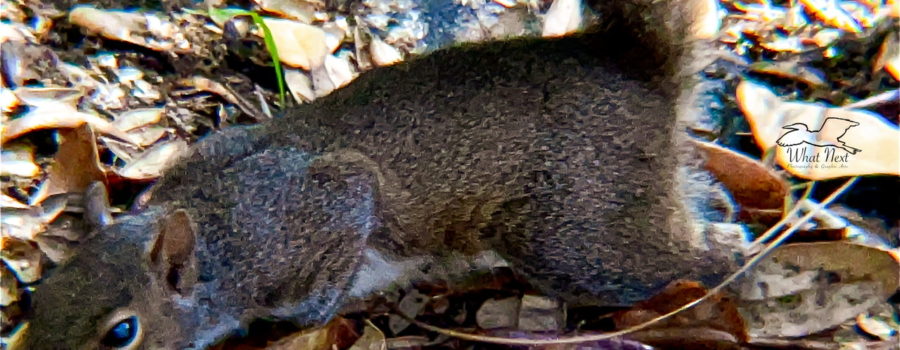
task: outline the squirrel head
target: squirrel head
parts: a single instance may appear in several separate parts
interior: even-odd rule
[[[119,217],[117,221],[98,228],[92,236],[79,247],[80,251],[45,280],[32,296],[34,311],[13,349],[90,349],[193,348],[195,344],[177,343],[186,339],[196,339],[201,327],[211,327],[200,323],[204,315],[194,315],[204,309],[196,307],[194,286],[197,281],[197,267],[195,255],[196,228],[184,210],[171,210],[155,207],[135,215]]]

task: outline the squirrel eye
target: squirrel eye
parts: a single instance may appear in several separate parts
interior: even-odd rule
[[[140,325],[136,316],[132,316],[121,320],[109,329],[101,340],[102,345],[114,348],[123,348],[132,344],[137,337]]]

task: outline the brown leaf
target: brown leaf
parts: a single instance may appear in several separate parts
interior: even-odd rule
[[[747,156],[715,144],[692,139],[693,144],[705,154],[706,160],[705,166],[731,193],[736,201],[743,207],[758,209],[781,209],[784,204],[784,198],[788,194],[789,186],[783,178],[760,162]]]
[[[350,350],[382,350],[386,349],[386,342],[385,335],[369,321],[367,321],[362,335],[350,348]]]
[[[672,317],[653,325],[649,329],[660,329],[673,328],[678,329],[705,328],[721,331],[740,341],[744,341],[748,338],[744,321],[732,299],[724,294],[718,294],[705,301]],[[636,325],[672,311],[705,295],[708,291],[700,283],[683,280],[671,282],[663,291],[647,300],[637,304],[630,310],[617,314],[613,317],[617,327],[622,329]]]
[[[2,134],[0,138],[4,143],[35,130],[50,129],[76,128],[84,124],[90,124],[93,128],[101,133],[110,135],[129,142],[134,143],[129,135],[115,128],[111,123],[96,115],[78,111],[61,104],[53,107],[49,107],[37,108],[27,113],[21,117],[10,121],[2,126]]]
[[[764,151],[774,147],[777,162],[794,175],[803,178],[819,180],[848,176],[874,174],[900,175],[900,129],[879,115],[867,111],[825,106],[811,103],[783,101],[767,87],[750,81],[742,81],[737,88],[737,100],[752,129],[756,142]]]
[[[60,144],[57,152],[54,156],[54,161],[48,170],[49,189],[46,196],[62,193],[83,192],[89,184],[95,181],[100,181],[106,183],[106,176],[99,160],[94,133],[89,124],[83,124],[79,127],[72,129],[59,129]]]
[[[300,332],[282,339],[266,347],[265,350],[292,350],[297,349],[320,350],[330,350],[334,348],[346,348],[360,337],[356,330],[354,322],[337,316],[324,327]]]
[[[900,37],[896,32],[891,32],[885,39],[876,57],[873,67],[874,70],[885,69],[895,80],[900,81],[900,44],[898,44]]]

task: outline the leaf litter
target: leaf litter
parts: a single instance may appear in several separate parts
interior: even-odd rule
[[[203,8],[162,13],[140,9],[127,11],[89,7],[35,9],[4,0],[0,37],[4,62],[15,62],[3,72],[13,83],[0,91],[3,112],[3,256],[18,272],[3,270],[2,297],[5,307],[15,302],[25,286],[41,276],[41,251],[57,262],[67,254],[65,240],[78,238],[78,226],[67,223],[79,208],[65,197],[81,191],[89,180],[143,184],[156,177],[194,141],[209,130],[263,119],[269,103],[277,105],[271,88],[241,83],[253,80],[231,70],[223,58],[234,47],[247,50],[248,65],[269,66],[259,30],[246,21],[219,21]],[[743,110],[758,148],[739,153],[723,146],[726,134],[707,144],[699,144],[718,179],[734,194],[740,210],[779,216],[795,205],[807,205],[804,199],[792,198],[788,186],[806,179],[823,179],[863,174],[897,174],[896,156],[889,145],[897,145],[897,98],[886,98],[852,111],[851,107],[898,88],[897,28],[900,6],[893,1],[798,1],[783,5],[767,1],[709,1],[696,35],[716,38],[723,49],[751,63],[745,68],[756,80],[737,80],[746,74],[719,77],[731,85],[734,96],[726,98]],[[687,313],[685,323],[667,323],[637,337],[664,346],[685,341],[664,328],[670,326],[725,343],[737,343],[745,335],[774,343],[773,338],[810,335],[842,344],[863,344],[853,328],[885,341],[897,340],[897,325],[885,301],[891,286],[896,290],[896,247],[860,238],[865,243],[829,242],[793,244],[780,248],[771,256],[804,259],[787,269],[761,265],[747,282],[770,286],[765,294],[748,287],[725,310],[735,306],[747,317],[717,316],[705,323],[699,315]],[[443,28],[430,28],[421,20],[425,11],[415,0],[365,0],[358,6],[331,8],[318,1],[258,0],[249,9],[262,11],[268,24],[286,27],[274,36],[283,63],[297,68],[285,69],[286,82],[297,103],[308,103],[348,83],[363,71],[448,45],[429,34]],[[517,36],[562,35],[587,23],[580,2],[460,0],[457,5],[469,8],[445,25],[455,41],[468,41]],[[845,143],[862,150],[847,168],[806,170],[785,162],[784,148],[775,145],[785,121],[820,126],[829,118],[845,118],[860,123]],[[270,348],[351,346],[362,349],[461,343],[448,337],[429,338],[378,322],[338,318],[336,324],[271,343]],[[566,324],[565,307],[554,300],[522,293],[501,299],[532,307],[500,310],[512,316],[500,332],[548,331]],[[448,290],[422,290],[428,301],[404,312],[436,321],[449,317],[451,325],[477,332],[482,323],[467,324],[464,304],[480,305],[479,313],[490,304],[470,297],[446,298]],[[840,225],[841,239],[872,236],[870,231],[840,219],[849,214],[823,211],[812,224],[792,223],[812,232]],[[53,47],[54,26],[81,28],[92,51]],[[171,69],[193,77],[191,93],[180,92],[157,71],[166,56],[184,58]],[[104,51],[105,40],[118,41],[156,52],[149,60],[124,52]],[[629,310],[632,316],[662,311],[651,303]],[[695,295],[699,289],[682,287],[671,298]],[[774,295],[771,291],[784,287],[786,279],[795,284],[788,294]],[[776,165],[753,158],[774,150]],[[51,154],[34,144],[48,141],[59,149]],[[45,56],[50,56],[51,69],[37,69]],[[811,143],[840,137],[822,135],[805,140]],[[225,48],[216,44],[224,39],[240,44]],[[716,321],[728,320],[729,329],[716,328]],[[67,163],[66,154],[85,161]],[[842,261],[862,262],[851,266],[841,265]],[[824,298],[829,302],[808,304]]]

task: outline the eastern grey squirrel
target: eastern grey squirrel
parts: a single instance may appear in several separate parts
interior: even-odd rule
[[[253,320],[266,317],[293,321],[303,326],[327,322],[348,299],[377,289],[364,274],[375,263],[495,250],[544,292],[571,302],[625,304],[645,299],[677,277],[715,283],[737,267],[739,237],[714,237],[713,222],[728,219],[718,208],[723,192],[702,169],[702,159],[686,144],[688,124],[707,113],[694,102],[696,80],[688,67],[701,50],[686,39],[696,1],[621,0],[592,4],[606,21],[584,34],[560,39],[522,39],[453,47],[391,67],[372,70],[336,93],[261,125],[227,129],[206,138],[156,183],[147,206],[107,224],[101,218],[96,233],[79,247],[77,254],[39,285],[32,298],[34,311],[19,345],[26,349],[190,349],[207,347]],[[103,198],[102,188],[94,187],[90,198]]]

